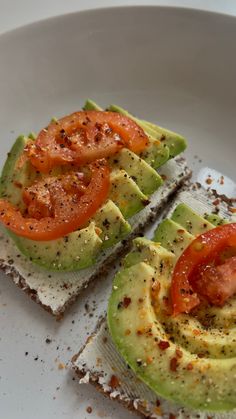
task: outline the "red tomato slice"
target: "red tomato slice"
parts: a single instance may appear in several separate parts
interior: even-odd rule
[[[24,217],[19,210],[6,200],[0,198],[0,221],[9,229],[18,235],[30,239],[40,241],[57,239],[70,233],[84,226],[94,214],[97,210],[106,200],[109,190],[109,169],[105,160],[101,160],[91,164],[91,179],[85,191],[80,189],[78,193],[68,193],[65,186],[61,180],[55,180],[49,188],[52,207],[53,209],[53,216],[48,216],[40,218],[42,215],[42,211],[38,216],[40,219]],[[47,195],[44,203],[49,201]],[[39,194],[37,200],[43,197]]]
[[[89,163],[97,159],[106,158],[113,155],[125,146],[135,153],[139,153],[145,149],[148,144],[148,138],[142,129],[134,121],[127,117],[114,112],[96,111],[79,111],[60,119],[56,122],[51,123],[47,128],[41,131],[35,141],[31,141],[26,148],[27,154],[30,159],[33,166],[41,172],[46,173],[55,166],[71,163],[75,163],[80,165]]]
[[[187,248],[180,257],[176,264],[172,277],[171,290],[171,297],[172,301],[173,315],[176,315],[180,313],[188,313],[201,302],[199,297],[194,290],[194,281],[197,281],[198,275],[194,275],[199,268],[213,263],[218,263],[219,255],[227,248],[236,246],[236,223],[232,223],[217,227],[197,237]]]
[[[85,182],[85,177],[83,173],[74,171],[66,174],[63,174],[56,177],[54,176],[47,177],[41,180],[35,181],[30,187],[26,187],[23,191],[23,199],[27,207],[27,216],[33,218],[40,219],[44,217],[49,217],[54,215],[54,211],[52,203],[52,192],[59,183],[65,192],[71,195],[73,194],[75,200],[84,194],[89,182]]]
[[[209,303],[219,306],[223,306],[226,301],[233,295],[236,293],[236,258],[235,256],[226,260],[223,264],[219,265],[213,265],[215,264],[201,266],[197,271],[197,272],[193,274],[191,282],[194,289],[199,295],[204,297]]]

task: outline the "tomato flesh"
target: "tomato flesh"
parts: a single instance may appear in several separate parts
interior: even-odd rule
[[[114,112],[96,111],[79,111],[60,119],[56,122],[51,123],[46,129],[41,130],[36,140],[29,143],[26,148],[26,152],[33,166],[41,172],[46,173],[50,171],[53,167],[70,163],[74,163],[78,165],[87,164],[97,159],[106,158],[118,152],[123,146],[138,154],[148,146],[148,138],[142,129],[134,121],[127,117]]]
[[[199,291],[203,289],[203,285],[200,280],[201,276],[196,272],[203,272],[204,268],[209,265],[216,265],[217,273],[220,278],[224,277],[224,282],[226,285],[226,277],[230,272],[230,277],[228,280],[230,292],[219,296],[220,292],[218,288],[218,301],[224,302],[227,294],[231,295],[234,288],[235,277],[234,272],[234,260],[232,263],[226,260],[226,265],[223,264],[219,266],[219,256],[223,253],[225,249],[236,246],[236,223],[232,223],[217,227],[197,237],[185,250],[178,260],[173,273],[171,285],[171,289],[172,311],[174,316],[180,313],[188,313],[200,303]],[[211,293],[211,288],[209,287],[208,292],[205,296],[212,304],[216,299],[215,294]],[[225,275],[221,274],[225,269]],[[205,273],[209,276],[210,271]],[[200,284],[198,289],[196,283]],[[205,283],[206,276],[203,281]],[[199,293],[199,296],[197,292],[197,288]]]
[[[55,189],[56,185],[60,183],[66,193],[74,195],[74,199],[76,199],[84,194],[87,186],[85,181],[85,177],[83,173],[74,171],[63,175],[47,177],[39,181],[40,180],[35,181],[30,187],[26,187],[23,191],[23,200],[27,207],[27,216],[33,218],[40,219],[44,217],[49,217],[54,215],[53,207],[52,202],[52,189]]]
[[[30,204],[35,200],[31,197],[36,197],[36,201],[40,202],[41,206],[36,203],[31,209],[31,217],[23,216],[19,210],[6,200],[0,198],[0,221],[9,229],[19,236],[38,241],[53,240],[66,235],[84,226],[94,214],[100,206],[104,203],[108,196],[110,181],[109,175],[110,171],[106,161],[102,160],[90,164],[91,174],[91,178],[89,183],[84,189],[82,186],[74,187],[70,183],[69,175],[61,180],[60,178],[54,180],[48,188],[43,189],[42,185],[39,186],[36,194],[36,185],[25,193],[24,199]],[[43,196],[45,191],[49,191],[49,195]],[[66,185],[69,180],[69,192]]]
[[[226,260],[223,264],[219,265],[215,265],[213,264],[202,266],[193,274],[192,281],[191,280],[193,288],[198,294],[204,298],[211,304],[218,306],[223,306],[226,301],[233,295],[236,293],[236,258],[235,256]]]

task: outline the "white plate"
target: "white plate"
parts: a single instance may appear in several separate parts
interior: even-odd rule
[[[236,18],[216,14],[191,10],[153,7],[133,7],[101,10],[79,13],[51,19],[0,36],[0,119],[1,135],[0,152],[2,165],[9,148],[17,134],[40,130],[52,116],[60,116],[80,108],[87,96],[93,98],[103,105],[113,102],[121,105],[140,116],[182,133],[189,139],[187,156],[196,174],[201,165],[214,167],[234,179],[235,164],[236,58],[235,50]],[[0,315],[1,329],[0,352],[0,417],[5,419],[52,418],[127,418],[136,417],[126,412],[120,407],[99,395],[89,386],[79,386],[67,369],[57,369],[60,362],[65,363],[78,350],[94,327],[98,315],[104,311],[108,280],[98,284],[81,296],[62,322],[58,323],[28,298],[2,275],[0,286]],[[89,317],[84,307],[85,302],[96,309],[93,317]],[[89,415],[85,409],[91,405],[94,411]],[[51,339],[51,343],[44,342],[47,337]]]

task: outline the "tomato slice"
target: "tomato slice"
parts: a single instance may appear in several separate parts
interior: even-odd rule
[[[204,297],[208,302],[217,306],[223,306],[227,299],[236,293],[236,256],[226,259],[224,263],[220,265],[216,265],[213,263],[202,266],[194,272],[190,281],[194,289],[200,296]]]
[[[219,263],[219,257],[226,248],[235,247],[236,245],[236,223],[231,223],[220,226],[198,236],[185,250],[177,262],[173,273],[171,285],[171,295],[173,315],[177,315],[180,313],[188,313],[201,302],[198,295],[195,291],[197,288],[194,283],[199,279],[199,275],[195,274],[205,266]]]
[[[62,186],[63,190],[69,194],[74,194],[74,201],[84,194],[89,182],[86,182],[85,176],[83,172],[75,171],[71,171],[70,173],[58,175],[57,177],[54,176],[46,177],[40,180],[35,181],[31,186],[24,189],[22,194],[23,200],[27,207],[27,216],[33,218],[40,219],[44,217],[49,217],[54,215],[54,210],[52,202],[53,201],[52,192],[56,187],[58,183]]]
[[[114,112],[98,111],[79,111],[60,119],[56,122],[50,123],[46,129],[41,130],[36,140],[29,143],[26,148],[27,155],[30,159],[33,166],[41,172],[46,173],[56,166],[70,163],[74,163],[78,165],[89,163],[97,159],[106,158],[118,152],[121,148],[125,146],[135,153],[139,153],[145,149],[148,144],[148,138],[141,127],[138,126],[134,121],[127,117]]]
[[[77,194],[75,191],[68,193],[64,178],[64,185],[60,178],[56,180],[48,187],[50,195],[53,212],[52,216],[50,211],[47,216],[43,218],[45,206],[47,210],[48,196],[46,196],[44,202],[39,192],[36,199],[43,201],[43,209],[38,213],[38,219],[30,217],[23,216],[19,210],[6,200],[0,199],[0,221],[9,229],[19,236],[38,241],[53,240],[66,235],[80,228],[85,225],[98,209],[105,201],[108,195],[110,182],[109,169],[106,160],[100,160],[90,165],[91,173],[91,179],[86,189],[79,188]],[[26,200],[31,198],[25,196]]]

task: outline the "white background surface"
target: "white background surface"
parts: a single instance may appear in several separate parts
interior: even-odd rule
[[[90,386],[78,386],[68,369],[59,369],[60,363],[66,364],[93,329],[99,315],[103,310],[110,281],[108,279],[101,284],[96,284],[79,299],[66,316],[63,323],[58,323],[38,306],[32,302],[10,282],[2,280],[0,291],[0,315],[1,325],[0,348],[0,419],[50,419],[55,418],[82,419],[103,418],[126,419],[138,417],[126,412],[115,403],[104,399]],[[234,164],[226,147],[224,158],[228,156],[231,166],[222,162],[220,138],[229,138],[233,146],[234,119],[233,110],[229,105],[234,94],[230,94],[223,118],[222,109],[218,109],[218,103],[224,107],[221,97],[222,92],[215,90],[212,101],[207,96],[211,85],[212,77],[205,83],[195,75],[195,84],[192,92],[183,85],[182,94],[180,98],[181,106],[176,107],[175,102],[179,90],[170,89],[174,102],[172,110],[166,98],[157,110],[163,123],[172,128],[169,124],[169,117],[176,131],[183,125],[186,136],[192,141],[192,148],[188,153],[197,154],[197,134],[207,135],[210,140],[219,139],[214,158],[214,166],[222,170],[224,165],[227,175],[232,176]],[[236,0],[188,1],[141,1],[103,0],[99,1],[87,0],[42,0],[38,1],[28,0],[0,0],[0,33],[45,18],[75,11],[99,7],[123,5],[176,5],[193,7],[236,15]],[[69,85],[71,95],[67,95],[61,105],[54,90],[57,81],[64,77],[62,70],[56,80],[50,76],[47,88],[46,102],[44,105],[40,88],[40,80],[36,80],[36,91],[42,99],[34,102],[34,107],[28,105],[26,94],[22,105],[22,97],[18,94],[8,100],[18,109],[18,114],[13,112],[14,117],[9,124],[5,123],[6,136],[1,135],[2,143],[6,150],[1,150],[0,159],[5,155],[8,147],[8,140],[13,141],[15,128],[17,133],[23,129],[24,122],[29,130],[37,129],[45,117],[54,113],[59,116],[68,109],[75,109],[78,98],[76,89]],[[148,91],[148,107],[143,115],[141,102],[142,90],[131,95],[127,107],[147,118],[156,101],[156,96]],[[124,99],[124,92],[104,92],[98,83],[93,97],[104,104],[114,101],[121,104]],[[25,81],[24,75],[27,71],[22,61],[15,76]],[[84,302],[89,304],[91,314],[96,306],[96,316],[91,316],[84,313]],[[0,111],[3,117],[8,101],[7,93]],[[204,154],[204,165],[209,163],[211,152]],[[43,72],[39,75],[46,84],[48,80],[48,74]],[[93,413],[87,415],[86,408],[92,405]],[[213,39],[220,41],[221,35],[216,32]],[[180,86],[181,73],[175,75]],[[159,86],[164,99],[166,86],[163,84],[163,92]],[[112,86],[112,79],[102,80]],[[84,99],[88,94],[81,86]],[[35,90],[32,82],[31,100]],[[34,38],[27,39],[27,43],[34,42]],[[8,54],[11,60],[13,54],[11,49]],[[20,96],[20,105],[14,104]],[[4,118],[0,129],[3,134]],[[99,75],[105,72],[101,66]],[[46,343],[47,338],[52,339],[51,343]],[[223,65],[216,68],[221,72]],[[93,294],[99,303],[95,304]],[[185,119],[186,111],[190,117]],[[1,62],[0,71],[5,63]],[[6,83],[3,79],[2,90]],[[70,80],[63,79],[68,85]],[[6,84],[6,90],[12,90]],[[28,74],[33,74],[29,67]],[[22,111],[26,118],[21,118]],[[222,120],[227,124],[222,127]],[[27,82],[31,82],[30,76]]]
[[[178,6],[195,8],[229,14],[236,15],[236,0],[161,0],[147,0],[149,1],[141,0],[42,0],[38,1],[34,0],[0,0],[0,33],[10,30],[23,25],[53,16],[83,10],[103,7],[107,7],[123,5],[159,5]]]

